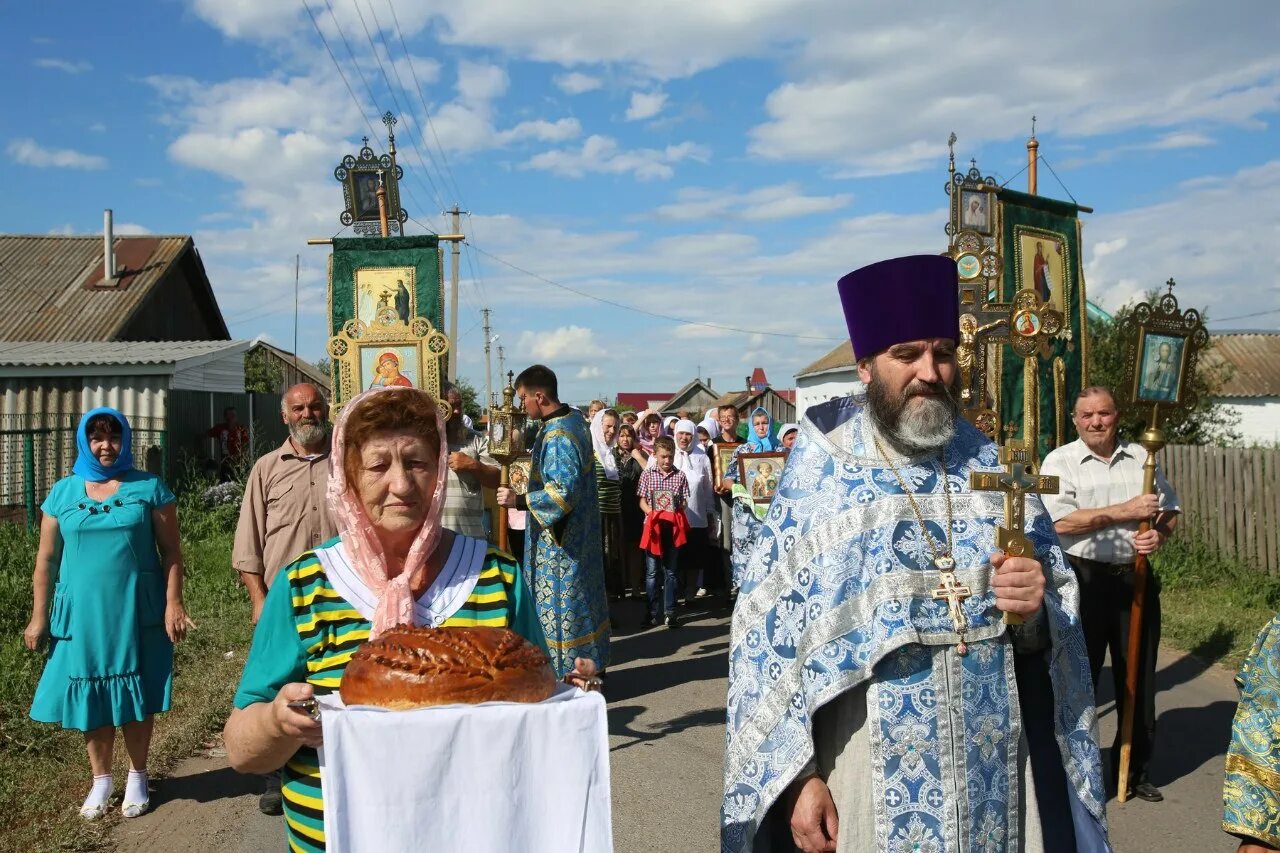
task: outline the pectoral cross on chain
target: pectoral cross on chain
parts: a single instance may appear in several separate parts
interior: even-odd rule
[[[1034,552],[1033,545],[1024,533],[1026,495],[1031,494],[1057,494],[1059,490],[1059,477],[1034,473],[1030,470],[1034,461],[1031,440],[1009,440],[999,448],[999,463],[1007,467],[1005,472],[971,472],[971,489],[975,491],[996,491],[1004,493],[1005,511],[1005,524],[997,528],[996,546],[1010,556],[1031,556]],[[1019,624],[1024,620],[1016,614],[1006,614],[1006,623]]]
[[[956,631],[961,638],[957,646],[957,653],[963,656],[967,653],[967,645],[963,639],[968,623],[961,606],[964,601],[973,595],[971,589],[966,585],[958,583],[955,574],[955,560],[949,556],[944,555],[936,558],[933,563],[940,573],[940,584],[933,592],[932,597],[936,600],[945,600]]]

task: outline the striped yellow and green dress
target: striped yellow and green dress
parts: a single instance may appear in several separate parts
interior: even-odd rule
[[[371,616],[376,600],[351,567],[337,537],[314,550],[306,552],[280,572],[269,590],[234,702],[237,708],[273,701],[283,684],[306,681],[320,694],[335,692],[354,650],[369,638]],[[448,559],[436,580],[415,605],[415,624],[454,627],[488,626],[507,627],[546,650],[545,638],[516,559],[478,540],[456,534]],[[325,850],[323,805],[318,756],[314,749],[302,746],[284,766],[282,784],[288,849],[305,853]]]

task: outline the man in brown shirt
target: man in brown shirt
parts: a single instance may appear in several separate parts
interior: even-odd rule
[[[250,594],[253,624],[257,624],[268,589],[279,570],[303,552],[316,547],[337,534],[326,505],[330,444],[328,406],[319,389],[306,382],[288,389],[282,399],[282,419],[290,431],[283,445],[257,459],[247,481],[233,546],[232,563]],[[268,774],[259,807],[265,814],[282,814],[279,774]]]
[[[282,400],[282,419],[289,429],[289,435],[281,446],[256,460],[247,482],[233,546],[232,562],[249,592],[253,607],[253,620],[256,625],[268,588],[278,570],[305,551],[316,547],[337,533],[329,517],[325,499],[328,477],[330,438],[327,403],[315,385],[304,383],[288,388]]]

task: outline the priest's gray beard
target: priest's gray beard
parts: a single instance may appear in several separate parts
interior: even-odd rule
[[[959,409],[956,382],[949,387],[943,383],[929,383],[917,380],[909,384],[900,395],[893,395],[879,378],[873,364],[866,392],[869,414],[877,429],[899,453],[910,457],[938,451],[945,447],[954,437]]]

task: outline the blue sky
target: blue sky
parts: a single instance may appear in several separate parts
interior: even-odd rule
[[[1280,328],[1280,133],[1280,21],[1271,2],[983,3],[978,14],[957,4],[852,3],[823,0],[707,0],[703,2],[350,0],[157,0],[150,2],[18,4],[7,7],[0,49],[17,84],[0,91],[0,171],[9,201],[0,208],[0,232],[94,233],[107,206],[126,232],[193,233],[234,336],[293,341],[293,255],[302,254],[301,354],[315,359],[324,349],[325,252],[304,239],[337,234],[342,192],[331,171],[385,109],[403,113],[397,133],[411,233],[445,227],[438,211],[457,200],[468,211],[460,319],[461,373],[484,386],[479,308],[489,306],[510,368],[544,360],[559,371],[566,395],[574,400],[623,390],[672,391],[699,372],[730,391],[758,364],[780,387],[844,336],[833,281],[852,268],[893,255],[943,250],[947,134],[958,133],[957,156],[1005,180],[1022,169],[1031,115],[1037,115],[1042,154],[1076,198],[1098,211],[1084,220],[1086,277],[1091,299],[1111,309],[1174,275],[1183,304],[1207,308],[1216,328]],[[584,292],[686,320],[752,329],[753,335],[661,320],[571,294],[505,266],[493,257]],[[349,95],[306,12],[309,5],[356,94]],[[1041,193],[1066,197],[1052,174],[1041,168]]]

